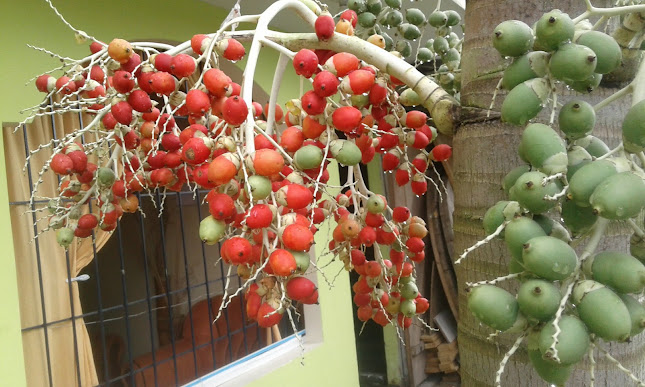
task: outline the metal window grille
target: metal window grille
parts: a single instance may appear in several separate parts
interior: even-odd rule
[[[93,238],[93,261],[81,273],[89,276],[89,280],[78,282],[83,312],[74,309],[72,281],[68,281],[71,309],[69,318],[54,320],[48,319],[42,282],[48,274],[42,271],[43,252],[38,239],[34,240],[35,256],[18,258],[36,260],[40,290],[42,323],[22,328],[22,333],[41,329],[46,357],[48,379],[45,385],[53,386],[52,369],[56,364],[51,356],[49,330],[59,324],[82,318],[90,335],[100,386],[151,385],[157,386],[180,385],[197,378],[269,344],[265,335],[256,324],[247,322],[243,300],[235,310],[225,309],[216,325],[225,329],[216,336],[213,328],[207,330],[207,339],[203,342],[197,339],[194,306],[206,302],[208,321],[213,321],[219,312],[210,301],[218,295],[216,289],[222,289],[230,280],[232,290],[242,284],[235,270],[231,271],[219,258],[219,246],[206,246],[199,241],[199,265],[190,266],[188,245],[198,238],[199,220],[208,215],[208,208],[202,202],[208,191],[199,189],[195,194],[191,191],[162,193],[158,192],[137,194],[146,216],[141,213],[124,215],[107,244],[98,252]],[[10,205],[32,210],[31,215],[35,236],[40,230],[34,210],[47,203],[36,200],[30,205],[29,201],[11,201]],[[178,223],[179,234],[174,241],[179,244],[178,253],[168,251],[168,221],[174,218]],[[81,381],[76,324],[72,324],[73,342],[77,380]],[[39,171],[29,162],[26,169],[26,177],[31,188]],[[25,144],[25,156],[40,144],[29,144],[25,125],[21,128]],[[279,329],[283,336],[293,333],[290,322],[283,318]],[[183,272],[184,284],[171,286],[172,276]],[[67,252],[67,278],[72,279],[70,257]],[[304,329],[304,313],[296,322],[298,331]],[[118,280],[112,281],[104,275],[111,271],[117,274]],[[55,120],[51,119],[52,136],[56,138],[57,130]],[[179,368],[186,363],[189,369],[188,378]],[[195,221],[185,221],[190,212],[196,212]],[[241,336],[242,342],[237,351],[231,343],[240,341]],[[133,281],[142,282],[138,290],[133,289]],[[139,265],[140,273],[133,273],[133,264]],[[241,325],[233,326],[232,320],[243,321]],[[160,316],[167,317],[165,329]],[[196,276],[204,278],[195,282],[190,280]],[[159,334],[163,331],[167,336],[163,341]],[[138,246],[125,241],[138,240]],[[157,217],[159,208],[163,208],[162,216]],[[180,337],[185,331],[189,333],[188,337]]]

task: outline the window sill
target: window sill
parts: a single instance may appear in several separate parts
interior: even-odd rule
[[[272,344],[260,350],[185,385],[184,387],[201,387],[228,386],[232,387],[244,385],[260,378],[302,356],[319,346],[323,342],[310,342],[311,337],[305,336],[305,329],[280,341]],[[300,347],[298,339],[296,335],[302,337],[304,349]]]

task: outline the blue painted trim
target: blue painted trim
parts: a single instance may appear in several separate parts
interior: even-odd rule
[[[253,359],[275,348],[293,340],[298,336],[304,336],[307,330],[303,330],[298,332],[279,341],[263,348],[245,357],[227,365],[195,380],[189,384],[186,384],[185,387],[192,387],[196,386],[200,383],[216,376],[224,371]]]

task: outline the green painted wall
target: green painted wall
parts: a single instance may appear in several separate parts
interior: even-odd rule
[[[0,95],[0,122],[20,121],[25,118],[17,111],[40,103],[43,97],[28,80],[58,65],[58,60],[28,48],[25,44],[32,44],[72,58],[80,58],[89,53],[88,44],[78,45],[73,34],[55,15],[43,0],[25,0],[18,2],[0,0],[0,24],[4,27],[0,39],[0,81],[3,91]],[[61,0],[53,2],[72,25],[106,42],[116,37],[132,40],[159,39],[182,41],[189,39],[193,34],[215,32],[224,16],[228,13],[199,0],[184,0],[180,2],[144,0],[114,0],[100,4],[83,0]],[[303,365],[297,360],[259,380],[255,385],[276,386],[298,386],[303,384],[298,380],[307,380],[307,386],[358,386],[358,377],[348,275],[343,271],[331,289],[320,284],[324,343],[307,354]],[[0,303],[0,385],[21,386],[25,384],[14,262],[13,253],[8,253],[0,261],[0,291],[6,301]],[[0,154],[0,243],[12,252],[11,226],[9,220],[4,155]],[[256,80],[265,90],[270,90],[277,54],[264,48]],[[299,83],[290,66],[281,88],[280,102],[297,96]],[[326,270],[332,278],[340,266],[332,265]],[[326,245],[323,234],[318,233],[318,246]],[[319,277],[319,283],[324,285],[324,280]],[[337,174],[331,178],[338,180]]]

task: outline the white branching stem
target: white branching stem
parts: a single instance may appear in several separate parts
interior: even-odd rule
[[[551,201],[558,201],[558,200],[566,195],[570,186],[567,185],[559,192],[553,195],[554,196],[546,195],[544,196],[544,200]]]
[[[634,80],[630,85],[633,85],[632,106],[633,106],[642,101],[645,100],[645,61],[642,61],[639,67],[638,71]],[[643,152],[638,152],[637,156],[640,160],[643,168],[645,168],[645,155],[643,155]]]
[[[619,369],[627,375],[635,382],[641,387],[645,386],[645,381],[641,380],[629,370],[626,368],[615,358],[605,349],[598,345],[598,348],[610,362],[611,362]]]
[[[492,240],[496,237],[501,234],[501,233],[509,222],[510,221],[504,221],[494,232],[482,240],[477,242],[476,244],[466,249],[455,263],[455,264],[459,264],[462,260],[466,258],[467,255],[476,249],[486,244]]]
[[[108,46],[106,44],[89,35],[83,31],[77,29],[72,26],[62,15],[58,10],[52,3],[51,0],[45,0],[46,2],[61,20],[66,25],[77,34],[81,36],[86,39],[90,39],[99,43],[104,46]]]
[[[559,363],[558,353],[556,345],[558,344],[558,338],[561,332],[559,325],[559,323],[571,293],[579,278],[581,273],[581,264],[590,256],[594,253],[607,228],[609,221],[601,217],[597,222],[592,235],[585,249],[579,258],[574,273],[575,273],[564,293],[552,324],[554,327],[553,341],[548,351],[552,354],[552,360]]]
[[[564,179],[566,185],[566,174],[562,173],[556,173],[556,174],[545,177],[542,182],[542,186],[545,187],[547,186],[549,182],[559,179]]]
[[[283,147],[278,144],[271,136],[269,132],[264,130],[258,126],[254,125],[255,130],[260,134],[264,136],[272,145],[276,147],[276,151],[277,149],[287,161],[289,164],[293,164],[293,158],[285,151]]]
[[[230,300],[230,297],[228,297],[228,288],[230,284],[230,279],[233,266],[234,265],[229,265],[228,270],[226,276],[226,281],[224,287],[224,293],[222,297],[222,300]],[[214,323],[219,319],[221,315],[223,310],[228,305],[224,303],[226,302],[221,302],[220,307],[219,307],[217,316],[214,318],[213,323]]]
[[[505,354],[503,358],[500,363],[499,368],[496,373],[495,384],[496,387],[501,387],[501,377],[504,371],[505,367],[509,360],[512,356],[517,350],[520,346],[523,340],[524,340],[525,334],[518,337],[513,345]]]
[[[315,14],[302,3],[294,0],[286,0],[276,2],[270,6],[263,12],[258,21],[251,46],[247,58],[247,62],[243,76],[246,81],[243,83],[241,95],[249,109],[245,129],[245,137],[247,153],[252,154],[255,150],[255,146],[253,136],[253,123],[254,121],[252,103],[253,82],[249,81],[254,78],[254,76],[263,39],[268,31],[268,25],[278,13],[285,9],[291,8],[300,14],[302,18],[312,26],[315,22]]]
[[[628,219],[627,222],[637,236],[641,238],[645,237],[645,233],[641,228],[641,227],[637,225],[635,221],[632,219]]]
[[[594,387],[595,381],[595,368],[596,362],[594,356],[595,343],[591,342],[589,346],[588,353],[587,353],[589,360],[590,365],[589,369],[590,379],[590,387]]]
[[[489,108],[487,112],[487,118],[489,118],[494,106],[498,91],[501,89],[503,79],[501,77],[496,87],[494,90],[493,94]]]
[[[504,276],[498,277],[492,280],[486,280],[473,283],[472,282],[468,282],[467,281],[466,286],[471,288],[487,284],[493,285],[497,283],[516,278],[524,274],[524,272],[520,272],[518,273],[514,273]]]
[[[267,123],[266,133],[269,137],[273,134],[274,130],[275,122],[275,113],[277,100],[284,73],[287,65],[290,59],[290,57],[284,53],[280,53],[273,80],[270,97],[269,99]]]
[[[630,13],[638,13],[645,12],[645,5],[640,4],[636,5],[621,6],[606,8],[597,8],[592,5],[590,0],[585,0],[587,7],[587,11],[572,21],[576,22],[590,16],[605,16],[609,17],[622,15]]]
[[[600,160],[608,158],[619,152],[623,150],[623,145],[621,141],[621,144],[620,144],[605,154],[597,158],[596,159],[596,160]]]
[[[613,102],[625,96],[626,96],[632,92],[634,88],[634,84],[630,82],[630,84],[608,97],[593,106],[594,111],[597,112],[603,108],[607,106]]]

